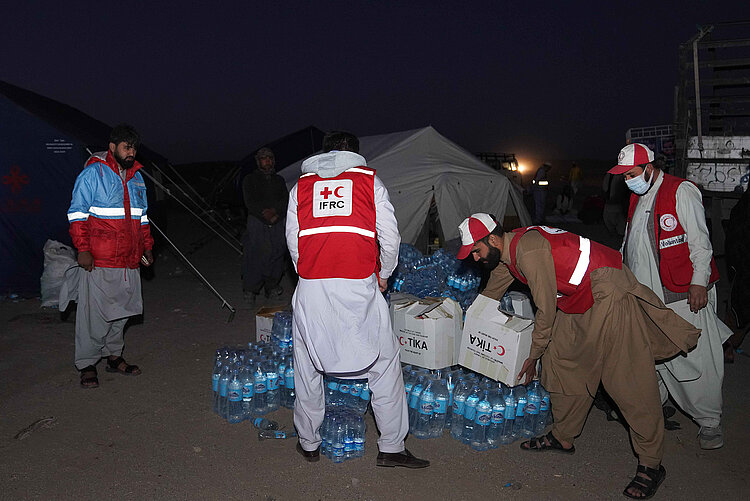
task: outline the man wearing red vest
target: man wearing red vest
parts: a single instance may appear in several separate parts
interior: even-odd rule
[[[688,350],[696,344],[699,331],[665,307],[652,291],[640,284],[622,263],[618,252],[569,232],[544,226],[534,226],[507,232],[488,214],[479,213],[467,218],[459,227],[462,243],[458,256],[462,260],[470,255],[492,271],[483,295],[499,300],[515,278],[529,285],[537,309],[530,353],[523,365],[519,380],[525,376],[527,382],[535,376],[537,361],[542,358],[541,382],[550,393],[555,422],[549,434],[523,442],[521,448],[528,451],[574,453],[573,441],[581,432],[598,387],[601,382],[619,406],[630,427],[631,442],[639,460],[636,476],[623,493],[635,499],[653,495],[666,474],[662,465],[664,429],[654,362]]]
[[[324,419],[325,409],[323,373],[342,378],[367,378],[372,396],[371,403],[379,431],[377,466],[423,468],[429,466],[429,461],[416,458],[404,448],[404,440],[408,432],[408,411],[399,354],[400,347],[393,333],[387,304],[381,293],[397,264],[400,239],[396,218],[386,188],[358,153],[359,141],[354,135],[344,132],[331,132],[323,138],[323,153],[307,159],[302,163],[302,175],[290,193],[286,224],[287,245],[300,278],[292,300],[294,314],[293,333],[296,396],[293,420],[299,436],[297,450],[308,462],[318,461],[321,441],[320,427]]]
[[[661,172],[653,163],[654,153],[645,145],[634,143],[622,148],[618,158],[618,165],[609,170],[610,174],[624,174],[625,181],[632,192],[622,253],[624,261],[641,283],[649,287],[676,313],[702,331],[697,347],[687,355],[681,355],[657,365],[662,403],[671,395],[675,402],[694,419],[700,427],[698,438],[701,449],[717,449],[723,446],[723,435],[721,426],[723,367],[722,344],[732,333],[717,317],[715,282],[719,279],[707,228],[700,190],[692,182]]]

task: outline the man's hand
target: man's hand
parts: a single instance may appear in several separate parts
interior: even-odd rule
[[[142,260],[142,264],[147,267],[152,265],[154,261],[152,250],[145,250],[143,256],[145,259],[145,261]]]
[[[527,358],[524,362],[522,366],[521,371],[518,375],[518,380],[521,380],[525,375],[525,380],[523,384],[528,384],[536,375],[536,367],[538,359]]]
[[[274,209],[276,208],[265,208],[267,209],[263,209],[262,214],[263,218],[268,222],[272,224],[279,220],[276,210]]]
[[[78,253],[78,264],[85,270],[89,272],[94,269],[94,259],[92,253],[89,251],[83,251]]]
[[[694,313],[696,313],[707,305],[708,300],[707,293],[707,288],[702,286],[693,284],[689,286],[688,292],[688,296],[687,301],[690,306],[690,310]]]
[[[386,278],[378,277],[379,290],[382,292],[385,292],[387,288],[388,279]]]

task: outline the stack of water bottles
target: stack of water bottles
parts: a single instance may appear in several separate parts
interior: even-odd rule
[[[542,433],[551,420],[549,409],[549,394],[536,380],[526,386],[509,387],[461,368],[454,370],[447,368],[433,371],[407,366],[403,370],[409,409],[410,432],[418,439],[438,438],[448,429],[454,438],[480,451],[511,443],[518,439],[535,436]]]
[[[428,297],[448,297],[455,300],[466,310],[476,298],[480,282],[480,277],[460,261],[443,249],[439,249],[430,256],[424,256],[415,248],[408,244],[401,244],[399,252],[399,263],[392,277],[390,291],[408,293],[421,298]]]
[[[213,401],[213,411],[231,423],[237,423],[275,411],[281,406],[293,408],[295,396],[294,387],[294,366],[291,348],[281,349],[271,343],[249,343],[247,350],[227,347],[216,350],[214,365],[212,373]]]
[[[340,379],[325,375],[324,381],[325,387],[325,414],[323,423],[320,429],[322,441],[320,448],[321,454],[330,459],[335,463],[340,463],[346,460],[364,456],[366,426],[364,420],[364,415],[367,410],[370,399],[370,390],[366,379]]]

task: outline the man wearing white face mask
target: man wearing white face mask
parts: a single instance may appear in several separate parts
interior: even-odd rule
[[[716,449],[723,446],[723,435],[721,426],[723,367],[722,343],[731,335],[731,331],[717,318],[715,282],[719,279],[707,228],[700,190],[692,182],[664,173],[654,166],[654,153],[645,145],[634,143],[623,148],[618,157],[618,164],[608,171],[612,174],[623,174],[628,188],[632,191],[625,235],[621,251],[624,261],[641,283],[648,286],[674,311],[702,331],[697,347],[687,355],[681,355],[657,365],[662,403],[671,395],[677,404],[694,419],[700,427],[698,438],[702,449]]]

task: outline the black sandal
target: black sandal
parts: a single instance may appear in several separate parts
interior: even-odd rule
[[[114,359],[107,358],[106,360],[107,364],[106,371],[112,373],[119,373],[125,375],[131,375],[136,376],[142,373],[141,372],[137,365],[129,365],[120,355]],[[123,364],[125,365],[124,369],[119,368]]]
[[[547,435],[541,436],[525,441],[520,444],[520,448],[525,451],[544,452],[549,451],[567,454],[573,454],[575,451],[575,447],[565,448],[553,435],[551,431]]]
[[[649,499],[654,496],[666,476],[666,471],[661,464],[658,469],[649,468],[642,465],[638,465],[636,475],[623,492],[624,496],[634,499],[644,500]],[[627,492],[632,487],[642,494],[641,496],[632,495]],[[639,475],[639,473],[644,475],[646,476]]]
[[[80,384],[83,389],[88,389],[99,388],[99,383],[96,369],[92,364],[80,370]]]

